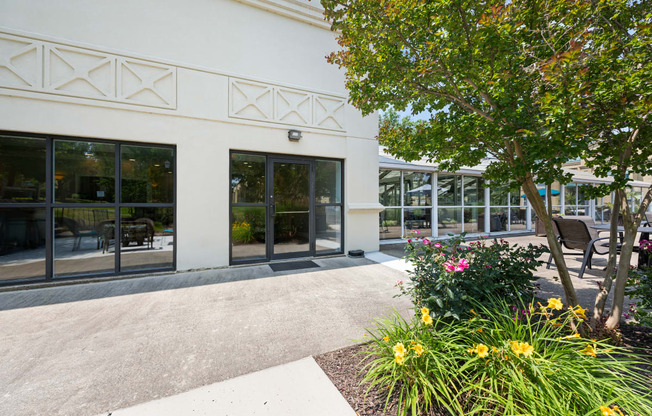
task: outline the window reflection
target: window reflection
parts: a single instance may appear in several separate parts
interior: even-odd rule
[[[315,198],[317,203],[341,203],[341,186],[342,182],[341,173],[341,161],[315,160]]]
[[[265,223],[266,207],[232,207],[231,239],[232,249],[232,259],[237,260],[257,258],[266,258],[266,228]]]
[[[431,208],[426,208],[422,209],[404,209],[404,219],[405,233],[406,237],[413,236],[418,230],[418,234],[422,236],[432,236],[431,219],[431,215],[432,211]]]
[[[55,158],[54,165],[55,171],[54,175],[55,183],[55,202],[73,202],[77,203],[114,202],[115,190],[115,145],[103,143],[54,140]]]
[[[45,202],[46,141],[42,139],[24,138],[20,137],[0,136],[0,202],[17,202],[22,203]]]
[[[231,156],[231,203],[265,203],[265,174],[266,160],[265,156],[233,153]]]
[[[400,177],[400,171],[384,170],[380,170],[379,179],[379,202],[384,206],[401,206],[400,194],[401,190]]]
[[[121,212],[121,255],[120,266],[122,271],[131,270],[165,268],[173,266],[173,253],[175,232],[174,225],[173,208],[166,208],[122,207]]]
[[[415,172],[403,172],[404,184],[404,206],[427,206],[432,205],[431,194],[432,194],[431,177],[431,173]]]
[[[440,206],[459,206],[462,204],[461,195],[461,181],[462,177],[459,175],[438,175],[438,202]]]
[[[402,237],[401,224],[401,208],[387,208],[380,212],[379,219],[380,225],[379,229],[380,235],[380,239],[393,239]]]
[[[45,242],[46,238],[45,221],[45,208],[0,208],[0,281],[6,280],[40,278],[45,277]]]
[[[121,150],[121,198],[124,203],[169,203],[173,201],[173,183],[174,153],[173,149],[144,146],[122,145]]]
[[[316,209],[316,216],[315,220],[316,224],[316,252],[338,251],[342,251],[341,207],[339,206],[318,206]]]
[[[483,185],[484,181],[482,177],[464,176],[464,206],[484,206],[484,187]]]
[[[462,208],[440,208],[438,211],[438,222],[439,236],[442,237],[452,233],[453,234],[460,234],[462,231]]]
[[[54,273],[58,276],[68,276],[80,274],[101,273],[114,272],[115,268],[115,239],[115,208],[71,208],[54,208]]]

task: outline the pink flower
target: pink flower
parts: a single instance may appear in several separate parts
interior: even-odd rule
[[[456,271],[456,267],[453,261],[451,260],[449,260],[445,262],[444,261],[443,265],[446,271],[449,272],[454,272]]]
[[[467,260],[465,259],[460,259],[455,268],[455,271],[462,271],[469,268],[469,265]]]
[[[435,242],[434,247],[440,249],[438,248],[442,248],[442,245],[440,243],[436,243]]]
[[[410,239],[408,239],[407,242],[410,243],[413,241]]]
[[[420,234],[420,230],[415,230],[416,235],[417,234]]]
[[[430,240],[428,238],[424,238],[423,240],[423,244],[430,244]]]
[[[485,269],[491,269],[491,265],[485,265]]]

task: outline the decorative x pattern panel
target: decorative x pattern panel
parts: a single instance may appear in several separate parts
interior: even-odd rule
[[[344,110],[345,102],[344,98],[321,95],[312,92],[266,84],[245,80],[231,78],[229,85],[229,116],[233,118],[240,118],[261,121],[322,128],[334,130],[344,130]]]
[[[42,45],[40,42],[27,39],[23,39],[10,35],[0,34],[0,86],[5,86],[10,88],[31,89],[37,89],[41,87],[42,61]]]
[[[106,101],[175,109],[177,89],[176,67],[102,52],[19,36],[0,33],[0,87],[18,89]]]

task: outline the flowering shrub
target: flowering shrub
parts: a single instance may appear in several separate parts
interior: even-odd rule
[[[246,221],[239,222],[234,220],[232,227],[232,240],[237,243],[248,243],[253,240],[253,233],[251,225]]]
[[[377,322],[376,328],[370,332],[371,340],[367,354],[370,359],[364,367],[365,381],[387,393],[386,404],[398,400],[398,415],[436,414],[443,410],[456,415],[589,415],[612,414],[642,415],[652,414],[652,400],[639,392],[649,390],[646,377],[631,369],[638,363],[629,350],[609,345],[606,341],[582,338],[578,333],[569,332],[569,320],[585,313],[580,306],[564,308],[559,299],[551,299],[546,306],[516,305],[516,309],[529,311],[515,319],[512,305],[496,299],[493,306],[477,305],[467,320],[455,321],[430,316],[429,308],[421,308],[409,321],[397,314],[391,319]]]
[[[464,235],[450,239],[443,244],[426,239],[414,238],[409,239],[406,248],[406,259],[414,266],[411,275],[412,284],[400,285],[402,292],[411,296],[415,305],[426,306],[432,310],[434,315],[459,319],[468,313],[474,303],[485,303],[491,295],[514,301],[521,296],[530,297],[534,288],[534,271],[542,262],[536,259],[548,250],[543,246],[536,247],[531,245],[527,247],[510,246],[507,241],[501,239],[490,242],[483,238],[464,246]]]
[[[626,319],[633,319],[632,324],[637,324],[652,327],[652,267],[640,269],[635,269],[631,271],[627,283],[626,293],[633,301],[629,306],[629,310],[623,314]]]

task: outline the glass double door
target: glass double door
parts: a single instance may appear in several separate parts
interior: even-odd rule
[[[231,263],[251,262],[338,253],[342,251],[342,161],[299,157],[232,152],[231,157]]]

